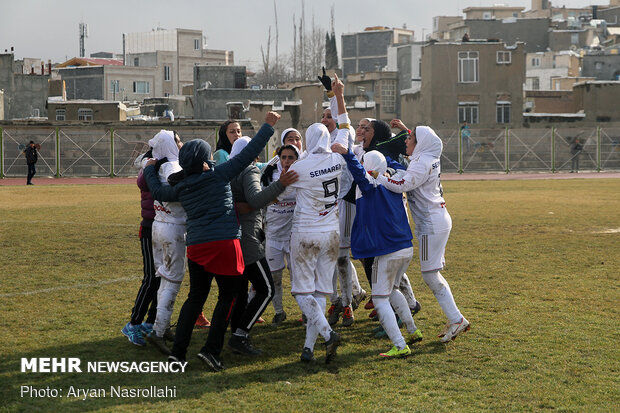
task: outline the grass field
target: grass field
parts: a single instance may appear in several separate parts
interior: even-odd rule
[[[350,328],[337,327],[345,342],[334,365],[324,366],[322,344],[316,343],[317,364],[306,366],[298,361],[305,333],[296,320],[300,312],[290,295],[284,295],[289,319],[277,330],[265,324],[255,326],[253,342],[265,351],[264,357],[249,359],[224,351],[225,372],[209,373],[194,356],[206,338],[206,331],[195,330],[188,354],[189,365],[185,374],[20,373],[20,360],[24,357],[77,357],[87,361],[164,360],[152,347],[135,348],[119,332],[128,319],[141,277],[141,258],[137,231],[139,220],[139,193],[134,185],[72,185],[0,187],[0,258],[3,265],[0,287],[0,411],[296,411],[380,411],[528,411],[549,410],[591,412],[617,411],[620,404],[619,306],[620,266],[620,181],[614,179],[444,182],[445,198],[454,223],[447,250],[445,275],[460,308],[472,324],[472,330],[445,346],[436,338],[445,321],[438,304],[421,279],[416,258],[408,271],[416,295],[423,307],[415,320],[426,336],[407,360],[380,360],[377,354],[391,347],[387,339],[377,340],[368,334],[375,325],[362,307],[356,311],[356,323]],[[112,385],[133,388],[176,386],[177,398],[20,398],[21,385],[42,389],[97,388],[108,388]],[[186,282],[179,293],[173,321],[188,291]],[[217,288],[213,289],[204,312],[209,316]],[[363,287],[369,289],[360,266],[356,263]],[[274,314],[271,305],[263,317],[269,321]]]

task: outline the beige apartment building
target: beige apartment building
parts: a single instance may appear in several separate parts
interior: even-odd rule
[[[401,116],[407,125],[427,124],[435,128],[454,128],[466,121],[476,128],[492,128],[521,125],[523,118],[523,84],[525,80],[525,59],[524,44],[520,42],[510,48],[500,42],[430,43],[422,48],[421,90],[401,93]]]
[[[398,72],[394,71],[379,71],[373,72],[350,74],[345,85],[345,95],[347,102],[352,103],[359,108],[375,108],[372,117],[379,119],[389,120],[399,116],[400,108],[400,104],[398,82]]]
[[[544,52],[526,53],[526,83],[525,90],[567,90],[565,89],[556,89],[553,84],[553,80],[559,78],[578,77],[580,74],[581,56],[577,52],[568,51],[554,52],[550,51]],[[572,83],[568,89],[572,91]]]
[[[193,74],[194,66],[205,65],[232,65],[234,61],[233,51],[207,49],[202,30],[178,29],[166,30],[159,28],[150,32],[132,33],[124,34],[123,38],[125,66],[156,67],[162,80],[162,96],[179,95],[183,93],[183,88],[188,85],[193,85]]]
[[[489,20],[494,19],[521,18],[523,15],[524,7],[513,7],[501,5],[494,5],[496,6],[482,7],[468,7],[462,10],[467,20],[480,19]]]

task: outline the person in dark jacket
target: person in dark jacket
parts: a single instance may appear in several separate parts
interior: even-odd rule
[[[174,342],[169,361],[184,361],[191,337],[193,325],[209,294],[211,283],[214,277],[218,285],[219,294],[212,318],[208,337],[198,356],[212,371],[219,371],[224,368],[220,356],[233,302],[245,267],[240,243],[241,231],[234,205],[230,184],[231,179],[243,171],[260,153],[274,132],[273,127],[281,116],[274,112],[268,112],[264,124],[248,145],[234,158],[217,166],[213,164],[210,144],[197,138],[184,144],[179,153],[179,163],[183,170],[184,178],[174,186],[162,185],[157,177],[154,166],[155,161],[151,160],[145,170],[145,176],[154,199],[161,201],[180,201],[187,215],[187,256],[190,279],[190,289],[188,297],[180,311]]]
[[[27,181],[27,185],[33,185],[32,180],[33,176],[36,174],[36,170],[35,165],[38,159],[37,149],[35,143],[31,140],[28,145],[23,152],[25,156],[28,168]]]
[[[233,352],[250,355],[259,355],[263,352],[252,345],[249,336],[250,331],[269,304],[274,294],[274,283],[270,269],[265,256],[262,208],[275,201],[290,183],[294,183],[297,179],[297,174],[291,171],[281,174],[279,179],[261,190],[260,178],[261,174],[257,166],[253,162],[231,181],[231,187],[234,201],[250,204],[251,212],[239,216],[242,230],[241,244],[245,266],[231,318],[231,327],[232,335],[228,343]],[[230,159],[236,157],[251,140],[247,137],[241,137],[234,142],[230,155]],[[252,283],[255,293],[248,303],[248,281]]]
[[[157,292],[159,288],[161,279],[155,276],[155,268],[152,244],[152,225],[155,217],[154,202],[144,177],[142,167],[153,155],[150,150],[137,161],[137,166],[141,168],[136,182],[141,194],[141,212],[142,220],[140,225],[139,232],[143,261],[143,278],[131,314],[131,318],[121,331],[133,345],[143,346],[146,344],[144,338],[152,329],[157,314]],[[147,315],[147,319],[143,322],[145,315]]]

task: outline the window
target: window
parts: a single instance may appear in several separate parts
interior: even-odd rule
[[[511,107],[510,102],[497,102],[496,105],[496,122],[499,123],[510,123]]]
[[[139,57],[135,57],[134,60],[134,66],[139,66]]]
[[[40,110],[38,108],[34,108],[32,111],[32,117],[40,117]]]
[[[479,110],[479,106],[478,102],[463,102],[459,104],[459,111],[458,115],[459,119],[459,124],[466,122],[470,124],[475,124],[479,123],[478,114]]]
[[[120,81],[118,80],[110,80],[110,92],[114,93],[119,92],[120,92]]]
[[[579,33],[572,33],[571,36],[571,44],[577,45],[578,43],[579,45]]]
[[[595,69],[598,71],[602,70],[603,66],[603,62],[599,61],[595,62]]]
[[[539,67],[541,63],[540,58],[538,57],[533,57],[531,60],[531,66],[534,67]]]
[[[169,81],[171,80],[170,73],[170,66],[164,66],[164,81]]]
[[[194,50],[199,50],[200,48],[200,39],[194,39]]]
[[[459,68],[459,83],[476,83],[479,81],[478,76],[478,51],[470,51],[468,52],[458,52]]]
[[[539,77],[536,77],[532,78],[532,89],[535,90],[539,90],[540,88],[540,79]]]
[[[150,92],[150,83],[145,81],[134,81],[133,84],[133,92],[139,94],[149,94]]]
[[[65,121],[66,119],[66,110],[64,109],[57,109],[56,112],[56,120],[59,121]]]
[[[78,120],[90,121],[93,120],[93,113],[92,109],[80,108],[78,110]]]
[[[509,51],[498,51],[497,54],[497,58],[496,60],[497,64],[510,64],[511,62],[511,52]]]
[[[383,112],[388,113],[395,113],[396,86],[395,82],[391,81],[382,81],[381,86],[381,103]]]

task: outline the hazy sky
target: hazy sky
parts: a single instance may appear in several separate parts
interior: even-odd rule
[[[89,37],[85,42],[86,55],[101,51],[122,53],[122,33],[149,31],[159,26],[167,29],[182,28],[202,30],[207,39],[208,48],[234,50],[236,64],[244,64],[257,69],[261,59],[260,46],[266,48],[268,27],[272,25],[272,40],[275,34],[274,0],[235,0],[231,1],[191,0],[174,0],[170,1],[148,0],[0,0],[0,53],[14,45],[16,59],[29,57],[60,62],[79,55],[78,25],[82,21],[89,25]],[[310,28],[313,17],[316,24],[326,29],[330,28],[330,7],[335,6],[335,26],[340,54],[340,33],[361,31],[368,26],[406,27],[415,31],[416,40],[429,33],[432,26],[432,17],[439,15],[461,15],[463,8],[474,6],[487,6],[500,3],[530,8],[531,0],[482,1],[478,0],[305,0],[305,25]],[[302,9],[302,0],[276,0],[280,53],[289,53],[292,47],[293,15],[298,22]],[[555,6],[582,7],[592,4],[592,0],[555,0]],[[600,0],[594,4],[608,4],[608,0]]]

